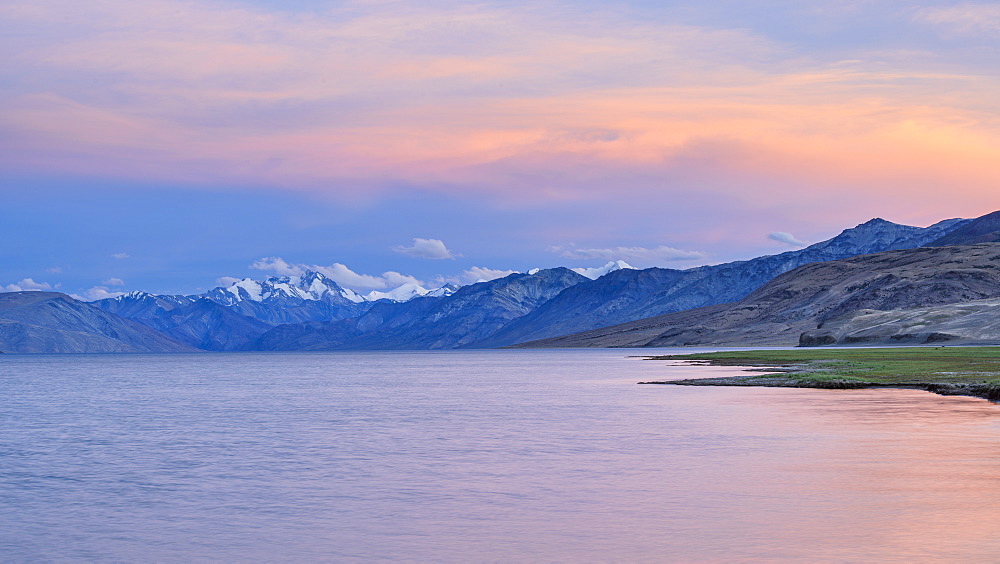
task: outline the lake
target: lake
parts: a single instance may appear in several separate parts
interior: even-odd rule
[[[1000,550],[1000,512],[992,506],[1000,491],[1000,406],[975,398],[938,396],[917,390],[847,390],[642,386],[637,381],[724,375],[735,370],[629,358],[649,350],[492,350],[486,351],[148,355],[0,355],[0,551],[7,562],[123,560],[419,561],[856,560],[995,560]]]

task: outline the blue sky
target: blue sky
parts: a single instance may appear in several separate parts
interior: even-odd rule
[[[267,276],[251,266],[271,257],[296,265],[342,266],[343,284],[367,291],[414,279],[428,285],[550,266],[592,267],[620,258],[639,266],[687,267],[774,253],[826,238],[874,216],[921,226],[949,217],[974,217],[1000,208],[1000,97],[1000,4],[950,2],[405,2],[127,1],[11,0],[0,9],[0,289],[52,288],[92,298],[133,289],[188,294],[213,287],[221,277]],[[447,253],[420,252],[440,243]]]

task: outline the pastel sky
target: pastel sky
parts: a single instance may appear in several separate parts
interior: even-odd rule
[[[361,0],[349,2],[294,0],[3,0],[0,14],[0,289],[57,289],[91,298],[131,289],[184,294],[212,288],[220,278],[264,275],[311,265],[324,266],[355,290],[385,289],[413,279],[430,286],[445,280],[464,282],[537,267],[593,267],[618,258],[639,266],[687,267],[775,253],[820,240],[873,217],[920,226],[951,217],[975,217],[1000,208],[1000,4],[858,0],[479,2]]]

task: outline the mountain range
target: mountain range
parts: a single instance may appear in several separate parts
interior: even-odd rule
[[[861,315],[918,307],[923,308],[1000,297],[1000,243],[967,246],[930,247],[886,252],[808,265],[779,276],[738,302],[704,307],[520,345],[532,347],[740,346],[745,344],[787,346],[862,342],[844,338],[843,315],[853,319]],[[942,332],[922,325],[904,332],[896,331],[884,341],[913,343],[949,340]],[[868,343],[883,340],[869,337]]]
[[[946,246],[932,242],[924,247],[882,252],[803,266],[776,277],[741,300],[649,318],[518,345],[525,348],[588,347],[817,345],[870,343],[913,344],[944,342],[1000,342],[1000,334],[983,321],[1000,295],[1000,243],[967,244],[979,240],[997,213],[966,223],[965,235],[947,237],[955,244]]]
[[[0,351],[23,353],[98,353],[121,352],[195,352],[197,348],[171,338],[142,324],[129,320],[56,292],[15,292],[0,294]]]
[[[108,336],[94,326],[95,315],[120,324],[119,338],[103,352],[204,350],[213,351],[268,350],[411,349],[478,348],[510,346],[657,346],[718,343],[737,344],[793,343],[826,326],[815,342],[847,342],[873,333],[862,324],[878,317],[872,311],[891,311],[994,298],[991,277],[980,286],[943,285],[931,272],[957,274],[946,262],[927,261],[920,276],[892,268],[878,256],[945,257],[978,265],[976,272],[989,271],[991,241],[1000,241],[1000,211],[975,220],[951,219],[923,229],[875,219],[846,230],[832,239],[797,250],[747,260],[683,270],[658,268],[636,269],[618,260],[598,269],[550,268],[459,287],[450,285],[430,291],[415,285],[363,296],[341,286],[318,271],[259,280],[246,279],[194,296],[172,296],[135,292],[87,304],[58,293],[24,292],[0,295],[26,306],[37,298],[16,296],[46,294],[76,312],[62,320],[25,309],[13,319],[0,312],[0,352],[69,352],[82,348],[95,352]],[[893,300],[853,299],[858,290],[824,295],[849,271],[864,279],[873,292],[897,297]],[[925,295],[893,284],[898,277],[932,293]],[[66,334],[73,326],[96,340]],[[794,308],[800,317],[781,312],[785,306]],[[776,330],[775,320],[785,319],[787,327]],[[792,303],[813,302],[817,311]],[[973,254],[948,254],[957,248]],[[945,286],[963,291],[941,293]],[[900,343],[920,337],[898,337]],[[970,241],[987,246],[970,248]]]

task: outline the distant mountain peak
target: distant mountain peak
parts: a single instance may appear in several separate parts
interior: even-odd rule
[[[388,299],[398,302],[404,302],[419,297],[445,297],[454,294],[460,287],[451,283],[447,283],[440,287],[429,290],[415,283],[408,283],[387,292],[379,292],[373,291],[364,298],[368,301],[375,301],[381,299]]]
[[[1000,242],[1000,211],[995,211],[967,222],[949,233],[925,245],[931,247],[958,245],[964,245],[994,242]]]
[[[319,272],[308,271],[298,276],[278,276],[270,277],[263,281],[258,281],[251,278],[245,278],[225,287],[220,287],[208,293],[206,297],[224,305],[231,305],[242,301],[267,302],[288,300],[323,301],[347,301],[358,303],[365,300],[354,292],[340,287],[336,282]]]
[[[883,225],[887,224],[898,225],[893,222],[891,222],[880,217],[876,217],[869,220],[863,223],[858,225],[858,227],[865,226],[872,226]]]
[[[362,295],[350,289],[344,288],[331,278],[321,272],[309,270],[299,275],[272,276],[262,281],[245,278],[225,287],[219,287],[204,295],[217,303],[229,306],[244,301],[263,303],[283,302],[289,300],[314,301],[360,304],[382,300],[401,302],[421,296],[440,297],[451,295],[459,288],[452,283],[429,290],[414,282],[405,284],[386,291],[373,290],[366,295]]]
[[[407,301],[414,298],[426,295],[430,291],[416,283],[406,283],[392,290],[384,292],[373,290],[363,298],[367,301],[375,301],[385,299],[397,302]]]
[[[143,291],[135,290],[110,298],[116,301],[132,300],[141,299],[148,297],[153,295]]]

